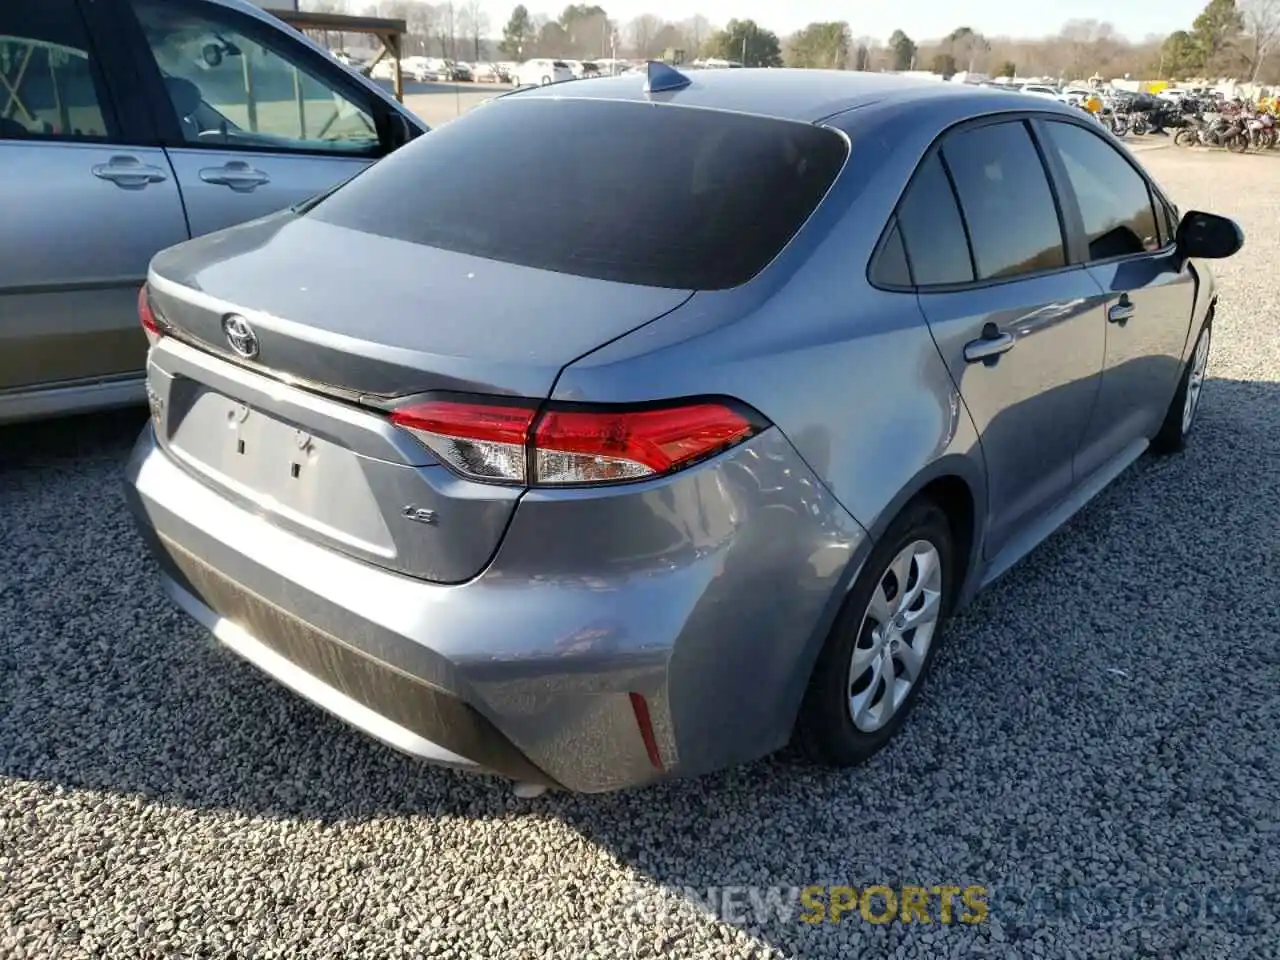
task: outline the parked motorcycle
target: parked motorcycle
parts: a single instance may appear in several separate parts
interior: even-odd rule
[[[1249,144],[1256,149],[1273,149],[1280,138],[1277,133],[1274,116],[1266,111],[1255,115],[1246,121],[1246,128]]]
[[[1245,153],[1250,145],[1250,139],[1243,122],[1238,116],[1219,115],[1212,119],[1202,118],[1192,118],[1189,124],[1178,131],[1174,140],[1176,146],[1186,146],[1201,145],[1223,147],[1232,153]]]

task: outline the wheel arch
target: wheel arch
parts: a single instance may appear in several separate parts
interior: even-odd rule
[[[919,471],[866,529],[868,536],[849,562],[827,610],[797,658],[794,675],[786,687],[784,715],[792,728],[798,716],[802,700],[821,651],[847,602],[849,594],[861,573],[872,550],[898,516],[916,501],[927,498],[936,503],[948,517],[957,545],[962,574],[953,580],[951,604],[952,612],[959,610],[971,599],[981,578],[982,532],[986,516],[986,482],[980,455],[975,447],[971,454],[953,453],[938,458]]]
[[[912,479],[886,507],[868,528],[871,540],[878,541],[893,522],[910,504],[921,499],[930,499],[945,513],[951,526],[960,574],[954,578],[951,599],[953,611],[962,608],[972,597],[981,572],[982,540],[981,532],[985,529],[987,496],[984,470],[977,456],[954,453],[936,459],[915,475]],[[854,578],[850,576],[848,586],[852,585]]]

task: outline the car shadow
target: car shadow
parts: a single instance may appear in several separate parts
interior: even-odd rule
[[[0,728],[0,776],[196,809],[227,809],[255,817],[343,824],[394,817],[553,818],[604,850],[635,879],[604,909],[647,909],[700,898],[732,928],[787,953],[830,949],[850,926],[802,923],[795,896],[808,885],[980,885],[992,891],[1111,883],[1118,856],[1132,864],[1153,836],[1171,836],[1198,856],[1186,870],[1213,877],[1247,861],[1256,837],[1216,832],[1225,796],[1239,822],[1268,819],[1241,770],[1280,772],[1264,733],[1252,742],[1239,725],[1280,680],[1280,660],[1270,639],[1280,627],[1275,585],[1280,569],[1280,476],[1270,459],[1280,446],[1280,407],[1280,384],[1213,379],[1206,384],[1199,430],[1185,455],[1144,459],[954,622],[920,706],[897,742],[858,770],[831,771],[804,765],[788,753],[704,778],[597,797],[551,793],[532,801],[518,800],[506,782],[427,767],[371,740],[302,701],[217,646],[168,602],[124,510],[118,471],[145,416],[138,410],[0,430]],[[985,949],[992,940],[1029,940],[1043,921],[1008,905],[990,907],[999,924],[954,925],[917,948],[929,955]],[[921,934],[906,924],[860,925],[864,948],[886,955]]]

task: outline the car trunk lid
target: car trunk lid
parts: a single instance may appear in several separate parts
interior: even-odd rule
[[[157,437],[174,458],[224,495],[278,525],[335,549],[410,576],[438,582],[462,582],[478,574],[494,555],[521,488],[465,481],[442,465],[413,436],[391,424],[385,412],[403,399],[441,391],[546,398],[564,366],[596,347],[680,306],[691,292],[644,287],[535,270],[279,215],[168,250],[153,261],[150,279],[152,305],[169,332],[152,350],[147,379]],[[246,321],[258,348],[248,358],[234,349],[223,324],[229,315]]]

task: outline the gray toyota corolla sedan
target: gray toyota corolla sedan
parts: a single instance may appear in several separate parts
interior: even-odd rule
[[[1216,293],[1204,259],[1234,255],[1244,238],[1231,220],[1178,208],[1113,138],[1077,109],[1012,93],[887,76],[790,70],[678,72],[653,65],[648,74],[557,85],[502,96],[399,150],[334,191],[286,211],[176,246],[154,258],[138,309],[151,341],[148,384],[152,415],[128,467],[130,502],[175,601],[233,650],[299,693],[377,738],[424,759],[575,791],[605,791],[749,761],[793,741],[817,761],[844,766],[868,758],[901,728],[941,643],[945,618],[1034,547],[1147,450],[1178,451],[1188,439],[1204,383]]]

